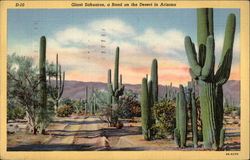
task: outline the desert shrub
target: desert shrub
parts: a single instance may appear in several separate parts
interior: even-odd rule
[[[67,105],[63,106],[60,106],[57,110],[57,116],[62,117],[66,117],[70,116],[73,112],[73,107],[69,106],[65,106]]]
[[[83,111],[84,107],[83,102],[80,100],[75,100],[73,104],[74,112],[79,113],[81,111]]]
[[[16,106],[12,107],[8,107],[8,111],[7,116],[8,120],[22,119],[26,116],[26,112],[25,109],[19,106]]]
[[[78,115],[85,115],[85,111],[84,110],[80,110],[78,113]]]
[[[153,125],[152,128],[152,133],[155,139],[164,138],[168,135],[171,134],[173,134],[173,131],[175,127],[175,102],[173,101],[163,101],[158,103],[157,103],[153,106],[152,113],[153,111],[153,116],[156,121]]]
[[[224,113],[226,114],[230,114],[234,111],[237,111],[237,108],[233,106],[229,105],[227,106],[225,106],[224,109]]]
[[[69,98],[62,98],[60,101],[60,105],[64,106],[64,105],[73,107],[74,105],[74,103],[75,101]]]
[[[119,113],[118,113],[120,118],[125,118],[140,117],[141,115],[141,111],[140,104],[137,98],[137,95],[131,91],[127,91],[126,93],[125,91],[125,95],[121,96],[119,100],[119,110],[118,108]]]

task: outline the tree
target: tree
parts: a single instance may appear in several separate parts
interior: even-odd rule
[[[34,63],[32,58],[24,56],[19,56],[14,53],[8,56],[7,69],[7,76],[8,84],[7,82],[8,87],[7,92],[8,112],[11,112],[12,106],[13,104],[17,105],[21,107],[26,111],[26,115],[28,119],[28,123],[31,131],[35,134],[37,134],[38,129],[42,127],[39,125],[47,126],[50,122],[52,120],[53,114],[51,114],[51,103],[48,103],[46,118],[43,120],[41,119],[39,114],[41,113],[39,102],[39,96],[38,98],[39,92],[39,72],[38,68]]]

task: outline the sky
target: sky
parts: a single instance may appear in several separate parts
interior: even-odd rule
[[[66,73],[66,80],[74,80],[88,82],[107,82],[107,69],[114,69],[115,48],[119,45],[120,51],[120,72],[123,76],[123,83],[136,84],[140,84],[142,79],[146,74],[150,74],[151,63],[155,57],[158,61],[158,66],[159,84],[166,85],[172,82],[176,87],[180,84],[185,84],[191,79],[188,71],[189,67],[184,46],[184,38],[188,35],[196,43],[196,9],[141,9],[104,9],[8,9],[8,54],[14,53],[33,57],[36,64],[38,64],[39,52],[39,41],[41,36],[46,36],[47,42],[47,61],[56,63],[55,62],[57,52],[59,56],[59,62]],[[218,64],[222,49],[227,15],[233,12],[236,16],[236,29],[234,45],[233,61],[230,78],[232,80],[240,80],[240,75],[239,60],[240,60],[239,21],[240,18],[239,9],[214,9],[214,24],[216,64]]]

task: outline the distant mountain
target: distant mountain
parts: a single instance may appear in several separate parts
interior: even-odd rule
[[[98,82],[90,82],[72,81],[65,81],[65,85],[64,90],[62,97],[66,98],[77,99],[85,99],[85,87],[88,86],[89,94],[92,92],[92,87],[96,90],[104,89],[105,90],[107,89],[107,85],[106,83]],[[237,104],[239,104],[240,100],[240,81],[236,80],[230,80],[223,86],[224,92],[225,97],[232,103]],[[141,85],[139,84],[134,84],[136,85],[130,84],[125,84],[125,89],[127,90],[131,90],[139,94]],[[159,85],[159,95],[160,97],[164,95],[165,90],[165,86]],[[178,88],[173,86],[174,90],[178,90]]]

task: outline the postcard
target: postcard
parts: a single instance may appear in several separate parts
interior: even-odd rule
[[[116,1],[87,1],[73,0],[37,1],[33,0],[21,1],[8,1],[2,0],[0,4],[0,24],[1,28],[0,37],[0,92],[1,100],[0,117],[1,121],[0,132],[0,160],[63,159],[187,159],[249,159],[249,1],[150,1],[146,0]]]

